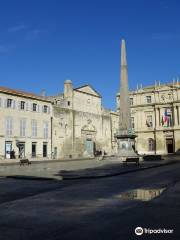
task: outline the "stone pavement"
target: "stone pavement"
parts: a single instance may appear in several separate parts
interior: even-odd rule
[[[158,168],[121,175],[114,177],[87,180],[67,181],[49,181],[13,179],[0,179],[0,240],[70,240],[74,239],[83,240],[119,240],[154,239],[152,240],[170,239],[175,240],[180,239],[180,231],[179,227],[180,217],[179,211],[180,205],[180,162],[178,163]],[[174,234],[144,234],[141,236],[136,236],[134,231],[137,226],[145,228],[156,229],[174,229]],[[139,191],[139,190],[147,192],[149,196],[155,197],[147,201],[136,197],[128,192]],[[156,195],[155,192],[162,188],[165,189],[160,195]],[[147,193],[140,196],[147,197]]]
[[[96,178],[109,177],[127,173],[136,171],[140,171],[151,168],[158,167],[165,165],[176,163],[177,160],[170,159],[159,161],[153,161],[141,162],[140,166],[136,166],[134,163],[130,163],[126,166],[120,162],[106,158],[106,159],[100,161],[96,159],[86,160],[75,160],[64,162],[66,161],[52,162],[44,162],[46,161],[40,163],[34,162],[30,165],[18,166],[20,165],[10,165],[0,166],[0,177],[9,177],[25,179],[29,178],[32,179],[47,179],[66,180],[81,179]]]

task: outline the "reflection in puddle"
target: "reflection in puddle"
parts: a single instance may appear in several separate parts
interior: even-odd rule
[[[120,198],[124,200],[134,200],[149,201],[159,196],[165,189],[166,188],[162,188],[158,189],[136,189],[125,192],[119,195],[118,198]]]

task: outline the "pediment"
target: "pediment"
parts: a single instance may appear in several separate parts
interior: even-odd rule
[[[87,85],[80,87],[75,89],[75,90],[85,93],[90,94],[94,96],[101,97],[101,96],[94,88],[89,85]]]

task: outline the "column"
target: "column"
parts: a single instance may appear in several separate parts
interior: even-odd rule
[[[156,123],[155,124],[156,128],[159,127],[160,123],[159,125],[160,121],[160,119],[159,121],[160,117],[159,108],[155,108],[155,117]]]
[[[177,115],[177,106],[173,106],[173,122],[174,126],[177,126],[178,122]]]
[[[180,125],[180,110],[179,106],[176,106],[177,116],[177,124]]]

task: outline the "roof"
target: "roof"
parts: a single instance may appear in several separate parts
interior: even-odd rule
[[[82,92],[88,94],[92,95],[93,96],[100,97],[101,99],[101,96],[91,85],[87,84],[80,87],[76,88],[73,89],[76,91]]]
[[[0,85],[0,92],[1,92],[14,95],[28,98],[36,99],[42,101],[51,102],[45,97],[44,97],[37,95],[33,93],[26,92],[21,90],[17,90],[5,87],[1,87]]]
[[[179,88],[180,84],[180,82],[172,82],[168,83],[163,83],[159,85],[158,83],[155,87],[155,85],[145,86],[142,88],[141,88],[134,90],[129,90],[129,92],[130,94],[137,93],[137,91],[141,91],[141,92],[143,91],[148,92],[150,91],[161,90],[161,89],[166,90],[167,87],[167,89],[170,88],[168,89],[175,88]],[[115,95],[118,96],[120,95],[120,92],[119,92]]]

